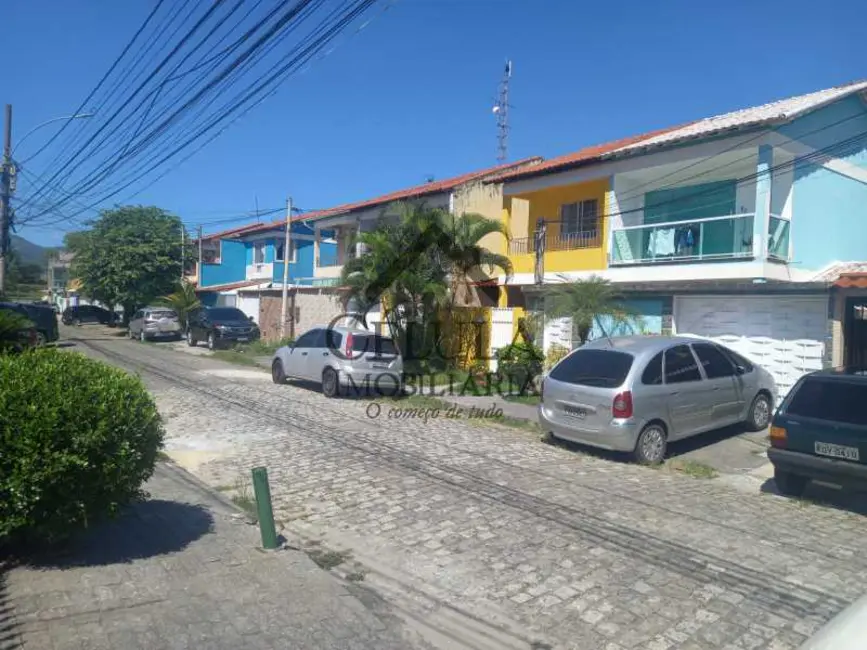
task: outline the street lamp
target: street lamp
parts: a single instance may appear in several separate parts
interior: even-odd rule
[[[56,117],[43,122],[30,129],[15,145],[13,152],[21,145],[23,141],[33,133],[43,127],[58,121],[89,118],[95,115],[95,113],[82,113],[65,116]]]

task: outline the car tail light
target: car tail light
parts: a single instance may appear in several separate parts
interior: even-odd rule
[[[787,432],[785,428],[776,426],[771,426],[769,430],[769,434],[771,445],[774,447],[783,448],[786,446],[787,436]]]
[[[352,357],[353,346],[354,342],[353,335],[350,331],[346,336],[345,344],[345,348],[344,352],[347,359],[351,359]]]
[[[624,391],[615,396],[612,405],[612,418],[630,418],[633,414],[633,405],[632,396],[630,391]]]

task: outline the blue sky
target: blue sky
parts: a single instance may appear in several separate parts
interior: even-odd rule
[[[278,93],[191,160],[137,196],[135,202],[157,205],[180,215],[187,223],[212,222],[242,212],[281,206],[289,193],[301,208],[320,208],[368,197],[422,182],[430,175],[441,178],[496,164],[496,130],[491,108],[505,59],[512,58],[510,160],[532,155],[549,157],[612,139],[867,77],[863,54],[863,27],[867,12],[862,0],[827,0],[820,4],[798,0],[733,0],[723,4],[681,0],[586,3],[567,0],[394,0],[387,12],[373,11],[374,21],[304,73],[290,78]],[[30,0],[22,3],[5,2],[1,16],[7,57],[0,103],[13,103],[18,138],[39,122],[74,111],[153,6],[153,0]],[[27,238],[49,246],[60,242],[65,228],[23,229]],[[15,155],[21,159],[34,152],[42,141],[34,134]],[[40,174],[54,152],[31,161],[28,169]]]

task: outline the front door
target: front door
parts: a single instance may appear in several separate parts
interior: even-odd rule
[[[314,351],[314,344],[319,334],[319,330],[310,330],[301,336],[290,351],[289,357],[289,366],[291,370],[287,370],[287,374],[303,379],[315,379],[311,375],[311,365],[310,356]]]
[[[743,411],[743,392],[738,384],[735,368],[727,356],[716,346],[710,343],[695,343],[692,347],[700,363],[706,378],[705,382],[710,388],[710,401],[708,415],[713,427],[717,428],[738,422]]]
[[[664,361],[664,374],[669,406],[669,418],[672,429],[669,433],[670,440],[678,439],[709,428],[708,424],[711,387],[703,379],[695,358],[688,345],[679,345],[665,350]]]

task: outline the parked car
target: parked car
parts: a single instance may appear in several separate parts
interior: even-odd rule
[[[328,397],[333,397],[350,388],[382,394],[392,394],[400,388],[403,369],[402,359],[392,339],[368,331],[344,327],[321,326],[313,328],[300,336],[294,344],[278,348],[272,359],[272,380],[278,384],[285,383],[288,378],[307,380],[321,383],[323,392]]]
[[[862,650],[865,646],[864,640],[867,639],[867,596],[862,596],[828,622],[817,632],[800,646],[797,650]]]
[[[98,306],[92,305],[78,305],[80,306],[67,307],[60,318],[65,325],[79,325],[85,323],[97,323],[110,326],[115,326],[118,322],[117,314]]]
[[[167,339],[180,340],[183,336],[182,328],[177,314],[174,310],[163,307],[147,307],[137,311],[130,320],[128,327],[128,335],[131,340],[137,338],[142,342],[154,339]]]
[[[47,343],[56,341],[59,337],[59,332],[56,314],[50,305],[35,303],[0,303],[0,307],[14,311],[28,318],[34,325],[36,332],[36,344],[41,346]]]
[[[659,463],[664,459],[668,442],[744,421],[751,430],[762,430],[769,424],[777,393],[774,381],[770,374],[733,351],[709,341],[689,337],[629,336],[592,341],[562,359],[543,379],[539,421],[543,429],[556,437],[605,449],[631,453],[635,460],[645,463]]]
[[[206,341],[208,349],[216,349],[232,343],[244,343],[258,340],[261,335],[258,326],[239,309],[232,307],[206,307],[189,313],[186,336],[189,346],[196,346],[199,341]]]
[[[847,487],[867,488],[867,371],[860,369],[842,368],[813,372],[801,378],[791,390],[774,416],[770,430],[771,447],[768,451],[768,458],[773,465],[776,485],[781,494],[800,496],[812,479]]]
[[[0,312],[6,311],[14,313],[27,319],[23,324],[24,326],[16,331],[5,331],[0,332],[0,352],[4,352],[19,353],[37,346],[39,340],[38,331],[35,325],[27,316],[17,309],[11,308],[9,303],[0,303]]]

